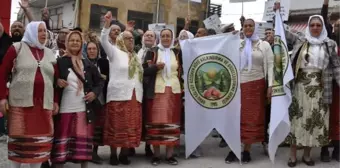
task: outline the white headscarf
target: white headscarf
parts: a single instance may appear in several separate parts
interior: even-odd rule
[[[328,39],[328,35],[325,24],[324,25],[324,20],[322,16],[318,15],[312,15],[314,16],[310,16],[307,27],[305,31],[305,36],[309,43],[314,44],[322,44]],[[309,26],[312,19],[315,19],[313,18],[317,18],[321,20],[323,26],[321,34],[320,33],[319,37],[314,37],[311,35]]]
[[[184,33],[187,33],[188,39],[193,39],[194,37],[194,35],[189,31],[185,30],[181,30],[181,32],[179,34],[178,39],[181,40],[181,35],[182,37]]]
[[[43,24],[46,29],[46,26],[44,22],[40,21],[32,21],[34,22],[30,22],[27,26],[23,37],[22,42],[26,42],[29,46],[34,47],[36,47],[40,49],[44,49],[46,41],[42,45],[39,41],[38,36],[38,29],[40,24]]]
[[[244,35],[245,46],[242,53],[241,54],[241,69],[243,69],[247,64],[248,66],[248,72],[250,72],[252,67],[252,42],[254,41],[258,41],[260,39],[258,35],[257,36],[257,31],[258,27],[256,25],[254,20],[250,19],[247,20],[252,20],[254,23],[255,29],[251,37],[249,38],[248,38],[245,36]]]
[[[138,54],[137,54],[139,58],[141,58],[142,61],[144,61],[144,56],[145,58],[146,52],[151,48],[147,47],[146,47],[145,43],[145,39],[144,38],[145,32],[142,38],[142,47],[138,52]],[[150,31],[154,33],[155,37],[155,41],[152,47],[157,46],[157,36],[155,32],[151,30],[148,30],[147,32]]]
[[[161,32],[165,30],[167,30],[171,31],[172,35],[172,41],[170,46],[168,47],[170,48],[165,48],[161,43],[161,41],[158,45],[159,48],[162,53],[162,54],[164,58],[165,68],[163,70],[163,78],[166,79],[166,77],[170,78],[171,76],[171,48],[173,48],[174,42],[174,34],[172,30],[168,29],[163,29]],[[161,35],[160,38],[161,40]]]

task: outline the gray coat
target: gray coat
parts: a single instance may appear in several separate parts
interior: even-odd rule
[[[330,39],[327,39],[323,45],[324,46],[325,54],[324,65],[328,65],[326,69],[322,72],[324,91],[323,98],[323,102],[326,104],[331,104],[332,102],[332,89],[333,79],[338,83],[336,84],[340,85],[340,57],[338,57],[337,50],[337,46],[336,42]],[[308,42],[305,38],[301,37],[299,37],[287,31],[286,30],[286,35],[287,43],[292,45],[293,43],[294,47],[291,58],[293,64],[298,57],[299,53],[304,43]],[[299,66],[293,65],[293,67],[295,67],[299,68]],[[295,73],[296,69],[293,69],[294,74],[295,76]]]

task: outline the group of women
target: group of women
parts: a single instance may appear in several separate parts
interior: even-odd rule
[[[147,146],[145,151],[152,156],[151,165],[159,165],[162,161],[160,146],[166,146],[165,163],[176,166],[178,162],[174,156],[174,147],[179,145],[182,112],[183,78],[181,46],[174,46],[174,33],[169,29],[161,30],[159,37],[160,44],[156,44],[156,33],[152,31],[145,31],[142,41],[143,47],[138,53],[134,52],[134,37],[130,31],[121,32],[116,25],[111,25],[112,15],[109,11],[105,17],[105,24],[101,34],[100,42],[86,42],[85,58],[82,51],[84,41],[83,34],[78,31],[70,31],[65,41],[66,51],[63,57],[56,59],[52,51],[45,47],[46,37],[46,25],[42,22],[32,22],[28,24],[22,41],[13,45],[8,51],[0,68],[0,90],[6,90],[10,78],[9,95],[0,92],[0,111],[6,111],[9,103],[8,122],[9,131],[8,154],[11,168],[20,168],[22,163],[29,163],[31,168],[36,168],[49,159],[56,168],[62,168],[65,162],[80,163],[82,168],[88,167],[87,161],[101,160],[97,153],[98,146],[106,145],[111,147],[110,165],[127,165],[131,163],[128,157],[132,148],[138,147],[142,138],[148,145],[152,145],[153,151]],[[304,146],[303,162],[312,167],[314,163],[310,157],[311,148],[329,145],[329,106],[332,102],[331,91],[333,78],[340,85],[340,61],[337,51],[337,44],[332,40],[328,39],[323,20],[321,16],[311,16],[309,21],[305,39],[300,39],[291,34],[287,34],[287,38],[296,43],[292,57],[295,79],[292,83],[293,102],[290,111],[292,131],[287,140],[292,146],[291,155],[288,165],[293,168],[297,164],[296,147]],[[244,146],[242,160],[245,164],[251,161],[250,149],[252,144],[264,141],[265,135],[265,103],[270,98],[273,78],[273,52],[270,44],[260,39],[255,32],[255,21],[248,18],[243,24],[244,38],[241,42],[240,54],[241,58],[241,139]],[[195,37],[190,32],[182,30],[178,40],[183,40]],[[225,161],[230,164],[237,159],[234,153],[230,152]],[[108,58],[100,58],[100,48],[100,44]],[[117,148],[121,149],[117,156]]]

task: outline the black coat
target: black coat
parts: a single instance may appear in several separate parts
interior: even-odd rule
[[[143,83],[143,89],[144,97],[148,99],[153,99],[154,97],[155,91],[155,87],[156,77],[158,69],[157,68],[156,63],[158,56],[158,47],[154,47],[147,52],[143,63],[144,74]],[[184,81],[182,77],[183,72],[182,67],[183,64],[182,59],[182,55],[181,50],[179,50],[174,48],[171,50],[175,53],[178,64],[179,65],[178,70],[178,76],[181,86],[182,90],[183,88],[183,81]],[[150,60],[152,63],[153,64],[149,66],[147,62]]]
[[[102,93],[104,98],[105,103],[106,101],[107,92],[107,88],[109,81],[109,60],[106,58],[100,58],[97,60],[97,64],[94,65],[97,66],[100,70],[101,74],[105,75],[106,76],[106,80],[105,80],[103,89]]]
[[[4,32],[2,36],[0,38],[0,66],[4,57],[7,52],[7,51],[12,44],[12,41],[9,35],[8,35]]]
[[[83,59],[84,71],[85,78],[84,81],[84,94],[86,95],[90,92],[92,92],[97,96],[101,93],[104,85],[104,81],[103,81],[97,68],[87,59]],[[70,57],[65,56],[57,59],[57,63],[59,72],[59,79],[62,79],[67,81],[67,78],[69,74],[69,70],[68,69],[73,67],[72,62]],[[100,104],[96,98],[93,102],[85,102],[86,104],[87,123],[92,123],[95,118],[95,109]],[[62,98],[63,89],[60,89],[60,98]]]

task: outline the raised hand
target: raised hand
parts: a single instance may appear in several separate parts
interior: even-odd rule
[[[128,21],[126,26],[126,30],[129,31],[134,31],[135,23],[135,21]]]
[[[49,20],[49,12],[48,8],[44,8],[42,11],[42,20]]]
[[[111,26],[111,22],[113,18],[112,15],[111,11],[108,11],[104,17],[105,23],[104,27],[107,28],[109,28]]]
[[[191,22],[191,18],[189,14],[185,19],[185,24],[190,24]]]
[[[21,0],[21,2],[19,2],[20,7],[24,9],[27,9],[29,6],[29,0]]]

